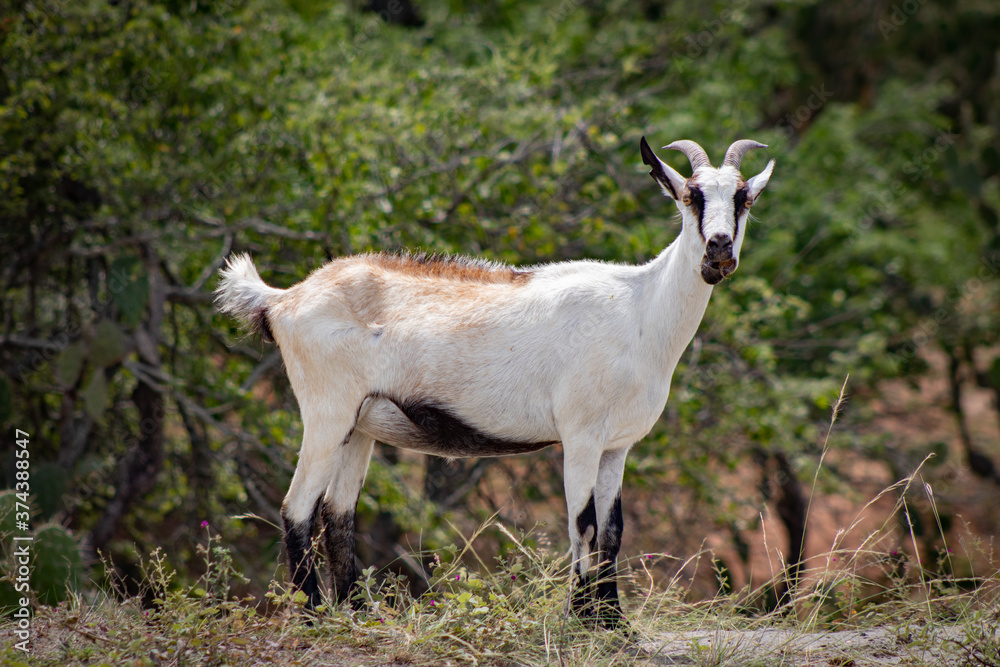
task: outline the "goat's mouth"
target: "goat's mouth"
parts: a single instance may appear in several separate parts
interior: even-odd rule
[[[737,260],[733,258],[718,260],[710,260],[705,256],[701,265],[701,275],[704,281],[710,285],[716,285],[735,271],[737,267]]]

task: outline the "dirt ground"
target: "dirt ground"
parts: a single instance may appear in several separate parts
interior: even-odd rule
[[[694,631],[670,634],[654,641],[643,642],[638,660],[652,664],[678,665],[695,664],[758,665],[854,667],[879,667],[896,665],[947,666],[965,664],[964,632],[958,627],[937,628],[929,637],[917,639],[910,632],[895,628],[882,628],[815,633],[778,629],[764,629],[748,631]]]
[[[962,628],[945,626],[925,627],[908,629],[885,627],[860,630],[808,633],[793,629],[721,630],[700,630],[668,633],[658,637],[628,642],[621,646],[616,657],[594,656],[594,664],[622,664],[645,665],[715,665],[733,667],[855,667],[987,665],[996,663],[976,661],[975,645],[970,645]],[[380,667],[403,665],[413,667],[442,664],[428,654],[426,662],[411,650],[400,656],[373,646],[368,650],[345,646],[334,646],[329,642],[309,642],[289,638],[280,641],[266,640],[244,642],[239,646],[219,646],[231,660],[241,654],[248,664]],[[24,656],[24,664],[46,665],[99,663],[106,664],[110,654],[115,654],[112,628],[99,626],[82,630],[61,618],[43,617],[37,620],[30,654]],[[182,664],[167,654],[160,655],[154,650],[149,654],[150,664]],[[129,664],[139,664],[145,661],[125,660]]]

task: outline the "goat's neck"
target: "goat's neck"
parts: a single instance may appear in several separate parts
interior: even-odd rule
[[[661,252],[659,256],[647,265],[648,298],[644,300],[645,312],[639,317],[643,327],[650,335],[642,337],[653,347],[649,351],[664,373],[670,374],[699,327],[712,292],[712,287],[703,281],[700,274],[701,257],[693,243],[682,233],[673,243]]]

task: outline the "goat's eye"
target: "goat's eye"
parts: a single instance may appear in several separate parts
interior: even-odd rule
[[[690,196],[685,195],[682,199],[682,203],[686,206],[690,206],[692,202]]]
[[[754,201],[748,198],[744,203],[744,207],[748,209],[752,207]]]

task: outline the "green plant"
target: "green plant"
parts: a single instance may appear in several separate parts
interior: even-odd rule
[[[19,601],[23,598],[45,605],[55,605],[66,600],[75,592],[81,590],[85,569],[80,552],[81,546],[77,537],[64,527],[53,524],[44,524],[30,531],[15,530],[15,504],[19,496],[12,490],[0,492],[0,560],[4,565],[3,570],[5,574],[0,579],[0,615],[5,616],[20,606]],[[30,573],[26,579],[19,575],[23,558],[28,558],[27,568]],[[14,541],[14,536],[29,538],[24,541]]]

